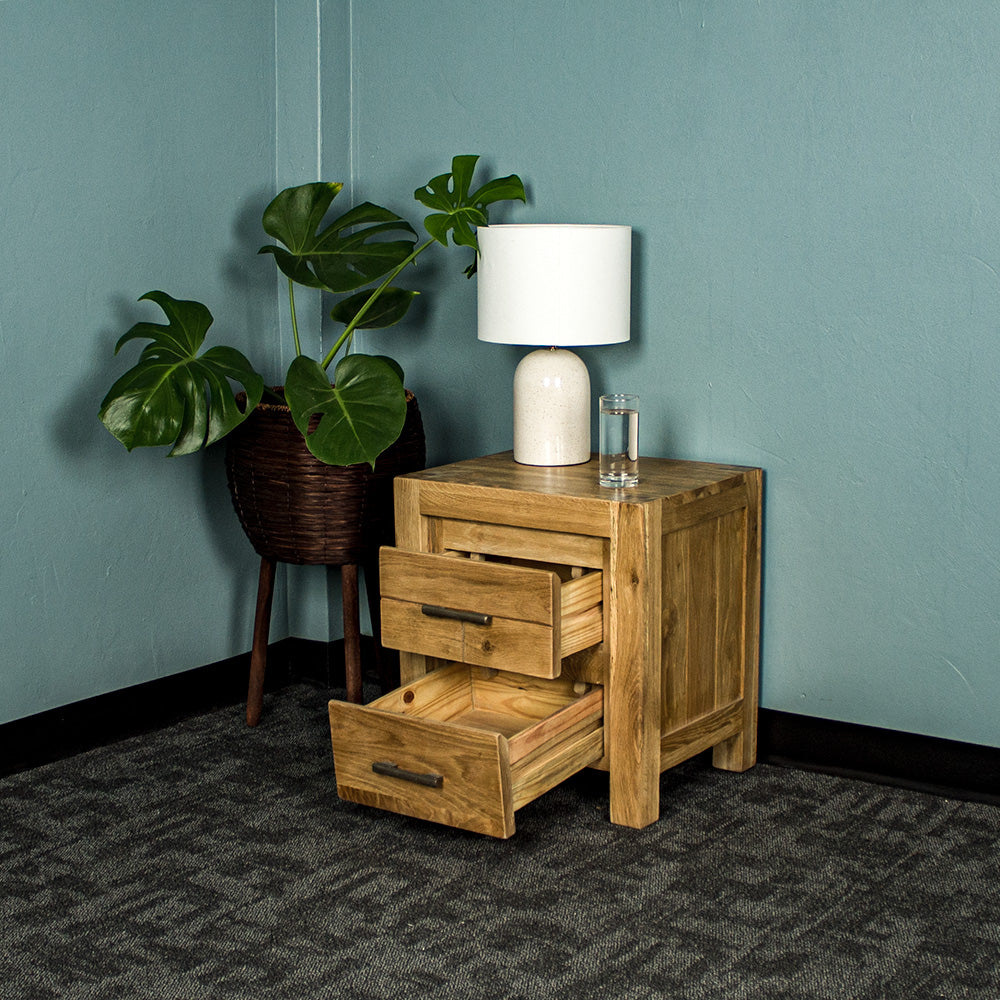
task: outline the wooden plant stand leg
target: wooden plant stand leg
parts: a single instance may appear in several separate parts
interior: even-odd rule
[[[276,561],[262,556],[259,578],[252,647],[246,717],[248,726],[257,726],[262,711],[264,682],[276,567]]]
[[[398,659],[394,651],[385,649],[381,641],[380,584],[378,555],[376,551],[376,556],[367,558],[363,564],[367,599],[374,642],[374,654],[375,664],[382,692],[386,693],[400,685]]]
[[[360,642],[360,622],[358,564],[343,564],[341,568],[346,686],[348,702],[359,704],[363,702]]]

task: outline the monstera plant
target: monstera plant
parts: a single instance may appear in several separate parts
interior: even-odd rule
[[[475,228],[489,223],[489,205],[506,200],[525,200],[524,184],[514,175],[490,180],[471,190],[478,156],[455,156],[451,169],[414,191],[414,200],[432,211],[422,220],[427,237],[420,242],[415,229],[398,214],[369,202],[354,206],[331,222],[324,221],[343,184],[319,182],[286,189],[276,196],[263,213],[263,229],[273,241],[258,252],[271,255],[287,282],[295,354],[284,381],[284,400],[311,453],[329,466],[370,463],[400,436],[407,410],[402,369],[390,358],[350,352],[355,330],[392,326],[403,318],[417,293],[398,284],[404,270],[432,246],[453,244],[478,250]],[[130,450],[139,446],[170,446],[170,456],[192,453],[223,438],[245,420],[269,390],[248,359],[233,347],[217,346],[202,350],[213,316],[202,303],[176,299],[162,291],[150,291],[140,298],[154,302],[164,312],[167,323],[138,322],[118,340],[116,354],[132,340],[148,340],[136,364],[116,381],[101,404],[100,420]],[[345,329],[323,358],[311,358],[302,352],[296,315],[295,286],[322,291],[336,298],[330,316]],[[237,398],[234,382],[242,387],[246,401]],[[475,255],[465,274],[475,272]]]

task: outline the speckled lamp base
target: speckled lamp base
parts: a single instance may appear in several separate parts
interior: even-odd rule
[[[522,464],[540,466],[560,466],[586,463],[590,458],[590,385],[589,374],[583,361],[571,351],[560,349],[535,350],[523,358],[516,369],[514,380],[514,460]]]

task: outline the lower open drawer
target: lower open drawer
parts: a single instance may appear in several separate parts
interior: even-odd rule
[[[514,833],[514,812],[572,774],[603,757],[603,688],[565,680],[546,680],[458,663],[439,669],[364,706],[331,700],[329,710],[338,794],[344,799],[497,837],[508,837]]]

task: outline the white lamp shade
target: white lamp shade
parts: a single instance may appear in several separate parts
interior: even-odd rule
[[[620,343],[630,339],[631,226],[525,224],[480,227],[477,231],[479,254],[477,277],[478,295],[478,339],[485,342],[542,346],[568,347]]]

